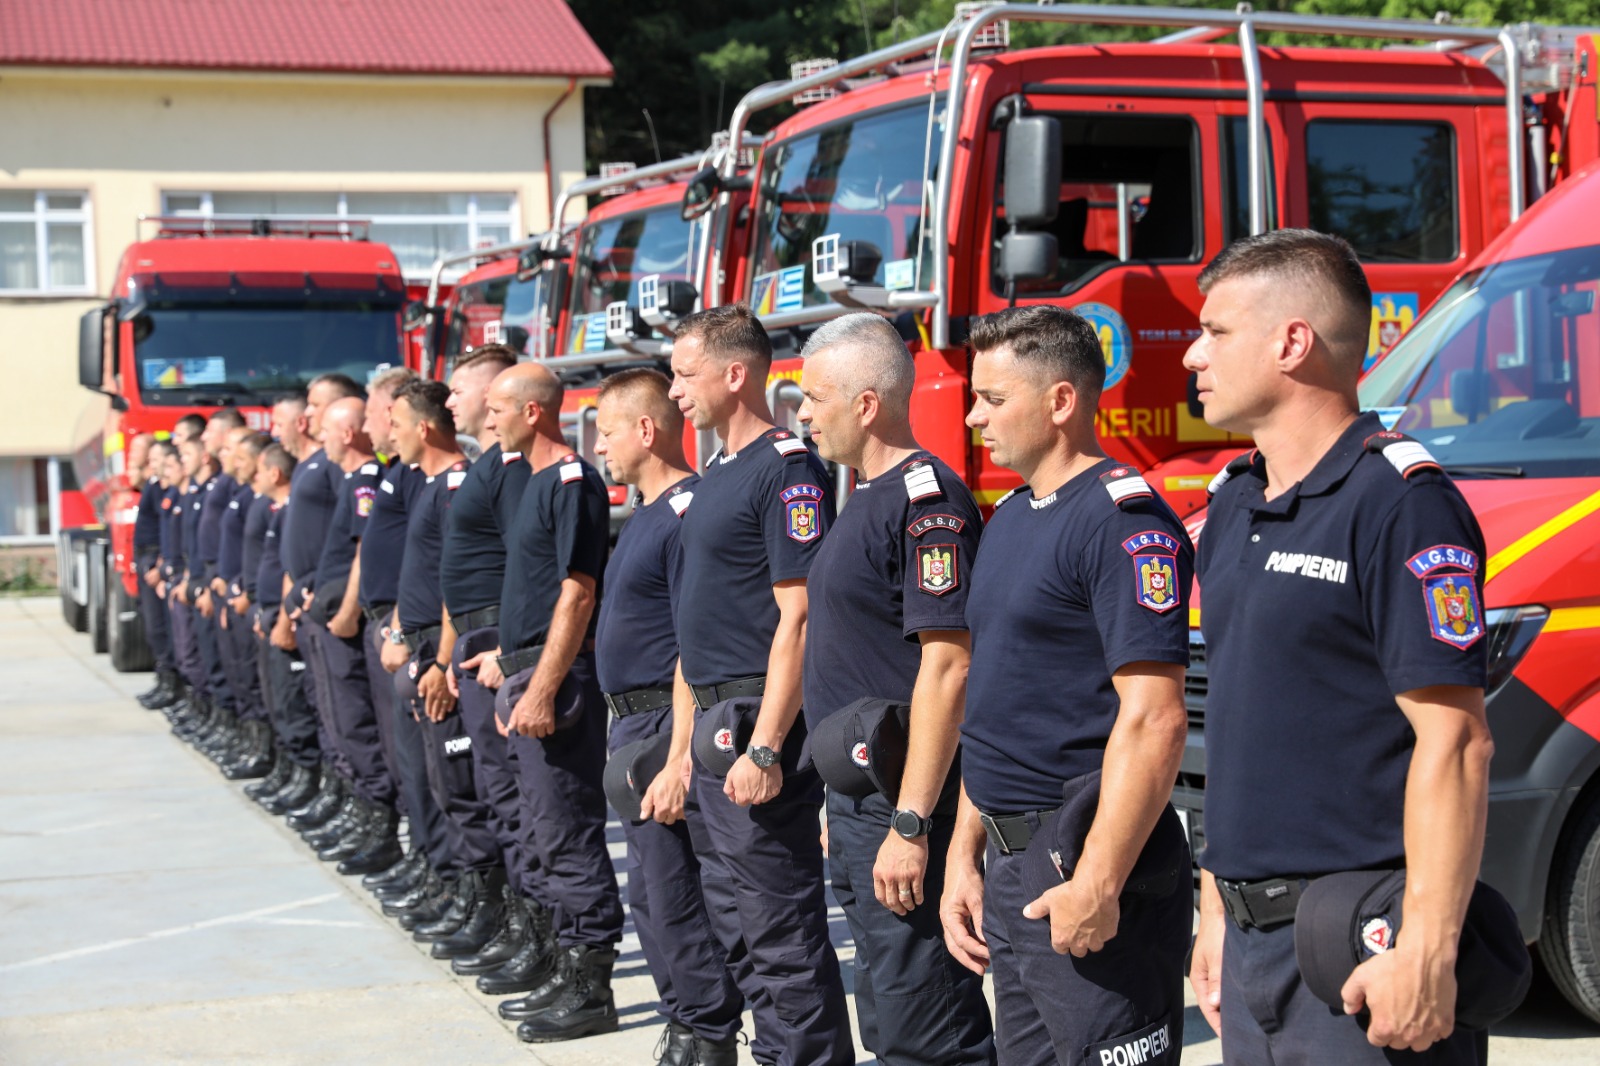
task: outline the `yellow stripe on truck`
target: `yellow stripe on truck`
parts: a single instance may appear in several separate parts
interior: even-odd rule
[[[1596,492],[1556,515],[1489,558],[1485,572],[1485,583],[1491,581],[1508,567],[1559,534],[1600,509],[1600,492]]]
[[[1600,628],[1600,607],[1584,607],[1559,609],[1553,610],[1542,629],[1543,633],[1559,632],[1595,628]]]

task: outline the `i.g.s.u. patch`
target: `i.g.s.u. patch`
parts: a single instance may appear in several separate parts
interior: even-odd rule
[[[1475,580],[1479,559],[1477,552],[1457,545],[1436,545],[1414,555],[1406,564],[1409,571],[1421,580],[1430,633],[1433,638],[1464,651],[1475,644],[1485,633],[1482,609]]]
[[[957,516],[945,514],[929,514],[912,521],[907,527],[907,532],[914,537],[919,537],[932,530],[937,529],[947,530],[953,533],[959,533],[964,527],[965,521]]]
[[[789,538],[801,543],[808,543],[818,538],[821,534],[819,509],[823,494],[819,487],[806,483],[785,488],[779,496],[785,511],[785,532]]]
[[[1163,614],[1179,605],[1180,598],[1177,577],[1178,538],[1169,533],[1158,530],[1149,530],[1132,535],[1122,540],[1122,546],[1132,557],[1135,574],[1135,593],[1137,602],[1148,609]]]
[[[917,546],[916,555],[918,586],[922,591],[935,595],[942,595],[958,587],[960,578],[957,559],[957,547],[952,544],[923,544]]]
[[[359,486],[354,491],[354,497],[358,516],[366,517],[370,514],[376,494],[376,488],[369,486]]]

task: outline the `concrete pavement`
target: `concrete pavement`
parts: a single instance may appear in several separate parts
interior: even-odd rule
[[[0,863],[0,1063],[341,1063],[450,1062],[626,1066],[648,1064],[662,1025],[654,1010],[654,991],[630,926],[616,974],[621,1033],[562,1045],[523,1046],[494,1012],[495,1006],[380,915],[367,893],[313,858],[295,835],[247,800],[203,758],[169,736],[163,717],[140,709],[130,696],[148,685],[147,675],[118,675],[62,622],[55,599],[0,599]],[[1600,1036],[1541,982],[1526,1007],[1496,1033],[1496,1062],[1585,1063],[1600,1061]],[[1219,1047],[1192,1006],[1187,1013],[1184,1066],[1220,1063]],[[852,955],[847,928],[836,909],[832,927],[843,961]],[[620,831],[612,825],[613,853],[621,855]]]

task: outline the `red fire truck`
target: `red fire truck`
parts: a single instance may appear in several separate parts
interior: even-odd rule
[[[706,303],[748,300],[791,352],[801,330],[851,310],[872,309],[893,317],[911,342],[919,369],[914,414],[920,437],[990,502],[1015,484],[1014,475],[993,465],[962,424],[968,394],[963,334],[968,318],[1016,303],[1049,302],[1074,307],[1099,331],[1109,370],[1099,429],[1110,454],[1145,469],[1151,482],[1184,514],[1202,505],[1208,477],[1243,445],[1203,423],[1180,358],[1197,331],[1197,274],[1231,239],[1272,227],[1305,226],[1344,234],[1362,254],[1374,287],[1372,358],[1394,342],[1444,285],[1515,218],[1529,199],[1596,152],[1594,122],[1568,118],[1593,114],[1594,41],[1585,35],[1528,27],[1501,31],[1405,20],[1333,18],[1211,10],[1070,5],[985,7],[964,24],[749,93],[735,109],[728,134],[741,139],[756,112],[790,101],[807,105],[768,134],[751,189],[727,167],[695,176],[685,198],[685,213],[714,209]],[[1005,20],[1111,23],[1180,28],[1152,43],[1061,46],[1005,51]],[[1342,34],[1410,43],[1385,49],[1260,46],[1256,34]],[[797,373],[797,363],[779,360],[774,374]]]
[[[1489,821],[1482,876],[1509,898],[1559,989],[1586,1016],[1600,1022],[1600,694],[1595,665],[1600,659],[1600,243],[1600,162],[1595,162],[1543,198],[1443,293],[1403,340],[1362,379],[1361,406],[1378,411],[1385,423],[1419,439],[1455,479],[1482,525],[1486,541],[1485,602],[1489,664],[1488,713],[1496,748],[1491,770]],[[1174,799],[1185,810],[1195,846],[1203,845],[1205,654],[1202,605],[1191,611],[1191,665],[1185,682],[1191,733]],[[1196,537],[1205,520],[1203,510],[1187,522]]]
[[[101,519],[98,526],[63,530],[60,539],[63,608],[69,621],[90,631],[96,651],[109,651],[116,670],[147,670],[151,663],[137,609],[137,576],[133,571],[132,532],[138,497],[138,472],[127,470],[127,444],[138,433],[164,434],[186,413],[206,414],[224,405],[238,406],[253,427],[267,429],[271,404],[323,373],[338,370],[364,382],[376,367],[415,362],[399,327],[408,292],[396,257],[388,247],[366,240],[367,223],[354,219],[141,218],[158,228],[154,236],[129,245],[119,263],[110,299],[82,316],[78,365],[81,385],[110,397],[110,410],[76,455],[77,480]]]

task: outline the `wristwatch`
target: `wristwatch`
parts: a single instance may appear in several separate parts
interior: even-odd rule
[[[388,629],[388,640],[391,645],[403,645],[405,642],[403,632],[399,629]]]
[[[769,768],[777,762],[779,755],[778,751],[766,746],[752,745],[747,748],[746,753],[754,764],[759,768],[764,769]]]
[[[890,820],[891,827],[898,835],[907,840],[915,840],[927,836],[931,831],[933,823],[931,818],[925,818],[914,811],[909,809],[894,810]]]

